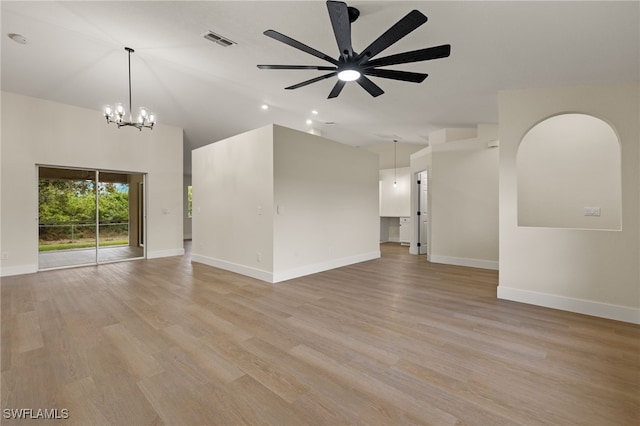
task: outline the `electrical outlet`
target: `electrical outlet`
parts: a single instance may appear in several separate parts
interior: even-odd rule
[[[584,216],[592,216],[597,217],[601,216],[601,208],[599,207],[584,207]]]

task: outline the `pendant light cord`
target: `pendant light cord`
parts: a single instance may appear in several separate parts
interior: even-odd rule
[[[396,152],[397,140],[394,140],[394,185],[397,184],[397,156]]]
[[[132,106],[131,85],[131,71],[130,56],[131,54],[134,50],[128,47],[124,49],[126,49],[128,53],[128,68],[129,88],[129,108],[130,116],[129,120],[132,120]]]

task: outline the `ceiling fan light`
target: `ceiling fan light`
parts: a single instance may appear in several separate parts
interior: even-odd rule
[[[154,113],[149,113],[148,117],[148,121],[151,125],[155,124],[156,120],[156,117]]]
[[[351,69],[347,69],[340,71],[338,74],[338,78],[343,81],[354,81],[360,78],[361,74],[359,71]]]
[[[104,114],[104,116],[109,118],[113,117],[113,111],[110,105],[105,105],[103,110]]]
[[[140,109],[140,116],[144,119],[146,119],[148,115],[146,108],[142,107]]]
[[[125,110],[124,106],[121,104],[116,104],[115,107],[115,112],[117,116],[121,118],[122,117],[124,116]]]

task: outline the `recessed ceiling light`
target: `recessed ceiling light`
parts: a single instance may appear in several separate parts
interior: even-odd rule
[[[306,124],[310,125],[311,123],[312,125],[312,120],[311,119],[307,119],[306,122]]]
[[[312,114],[316,115],[319,113],[317,112],[319,111],[315,110],[310,111],[312,112]]]
[[[261,109],[266,110],[270,109],[268,108],[270,107],[266,104],[262,104],[264,105],[261,105]]]
[[[10,33],[9,32],[8,37],[17,43],[22,44],[27,44],[27,39],[23,36],[20,34],[14,33]]]

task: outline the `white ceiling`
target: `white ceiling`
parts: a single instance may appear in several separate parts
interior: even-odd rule
[[[378,56],[449,43],[453,49],[449,58],[391,67],[430,74],[422,84],[372,78],[386,93],[374,99],[355,83],[349,83],[337,99],[327,100],[335,78],[290,91],[283,87],[321,75],[322,71],[297,70],[293,71],[258,70],[256,64],[329,65],[261,34],[271,28],[335,57],[338,51],[324,1],[273,2],[269,1],[54,2],[2,1],[1,89],[101,111],[104,104],[127,101],[127,59],[123,46],[132,47],[133,107],[144,105],[156,112],[159,121],[184,128],[185,151],[273,122],[300,130],[319,129],[325,137],[356,146],[391,142],[395,137],[403,142],[425,144],[429,133],[444,127],[461,127],[498,122],[498,90],[636,81],[640,80],[640,2],[617,2],[483,2],[415,2],[354,0],[348,3],[362,12],[352,28],[354,50],[362,49],[412,9],[417,9],[429,17],[428,22]],[[202,38],[209,29],[238,43],[226,49]],[[25,46],[8,39],[7,33],[20,33],[29,40]],[[190,170],[190,155],[185,156],[186,172]],[[263,102],[271,106],[266,112],[260,108]]]

